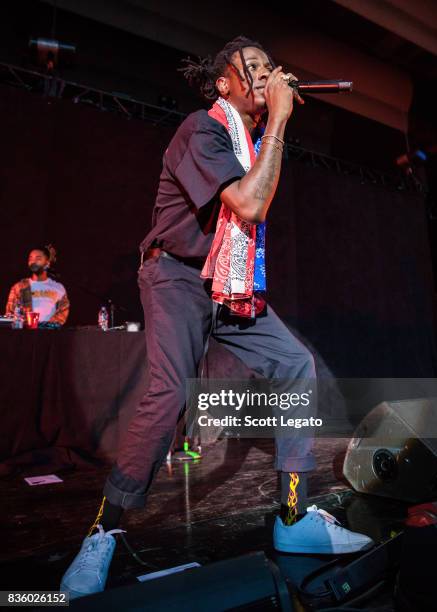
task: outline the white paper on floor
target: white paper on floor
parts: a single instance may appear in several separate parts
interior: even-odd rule
[[[43,485],[48,484],[63,482],[64,481],[54,474],[38,476],[24,478],[25,481],[31,486]]]

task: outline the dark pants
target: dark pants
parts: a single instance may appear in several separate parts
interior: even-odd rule
[[[139,282],[145,317],[145,328],[150,376],[148,388],[131,421],[120,448],[118,458],[105,484],[104,494],[110,502],[126,509],[144,506],[147,492],[171,445],[177,422],[185,406],[186,379],[196,377],[209,334],[234,354],[248,367],[266,378],[294,379],[298,378],[315,379],[315,370],[313,356],[290,332],[269,306],[254,320],[229,315],[228,308],[218,306],[212,302],[205,281],[201,279],[199,270],[162,255],[158,258],[147,260],[140,271]],[[315,462],[312,453],[312,437],[277,438],[275,469],[283,471],[308,471],[314,468]]]

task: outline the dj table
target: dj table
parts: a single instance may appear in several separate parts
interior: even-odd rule
[[[120,438],[147,386],[147,359],[144,332],[110,331],[104,332],[97,328],[49,330],[18,330],[0,328],[0,475],[19,465],[51,465],[55,467],[93,461],[97,459],[113,460],[116,455]],[[246,379],[251,373],[224,348],[211,340],[208,360],[204,369],[205,375],[215,378],[241,377]]]
[[[44,450],[49,448],[68,449],[84,459],[95,457],[112,458],[117,450],[119,433],[126,425],[145,389],[147,380],[146,351],[143,333],[130,333],[122,331],[103,332],[97,329],[71,330],[22,330],[0,329],[0,351],[1,357],[0,380],[0,462],[23,457],[25,463],[44,463]]]

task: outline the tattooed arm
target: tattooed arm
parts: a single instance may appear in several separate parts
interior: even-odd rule
[[[221,194],[222,201],[242,219],[251,223],[260,223],[264,221],[278,184],[282,160],[282,147],[280,140],[283,140],[286,123],[291,114],[293,107],[293,92],[283,78],[281,67],[277,67],[270,75],[266,83],[265,90],[266,104],[269,110],[269,117],[264,134],[274,136],[278,139],[272,138],[264,138],[260,152],[253,166],[243,178],[230,184]]]

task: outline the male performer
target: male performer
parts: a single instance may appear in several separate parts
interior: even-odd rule
[[[51,265],[56,259],[56,253],[53,247],[49,245],[32,249],[28,257],[28,265],[31,276],[18,282],[11,288],[6,307],[6,316],[14,316],[17,307],[23,314],[27,311],[39,312],[39,323],[40,327],[57,328],[65,324],[69,313],[69,302],[65,287],[60,283],[49,277],[49,270]]]
[[[264,300],[264,222],[277,187],[281,167],[284,131],[293,108],[293,93],[280,66],[276,67],[258,43],[240,36],[226,45],[213,61],[187,62],[185,75],[191,83],[198,83],[203,96],[214,103],[210,112],[202,110],[191,114],[178,129],[165,153],[151,231],[142,243],[143,261],[139,276],[150,368],[149,387],[130,424],[119,452],[118,459],[105,485],[103,502],[96,520],[79,553],[64,576],[61,586],[74,597],[103,590],[115,543],[114,536],[123,510],[144,506],[150,486],[166,455],[185,402],[185,380],[196,376],[209,333],[255,372],[271,379],[315,379],[313,356],[290,332]],[[277,438],[276,469],[282,472],[282,511],[275,524],[274,545],[280,551],[297,553],[334,554],[357,551],[372,545],[370,538],[341,528],[330,515],[312,505],[305,514],[306,474],[314,468],[311,439],[305,437]],[[261,118],[267,109],[268,119],[261,139]]]

